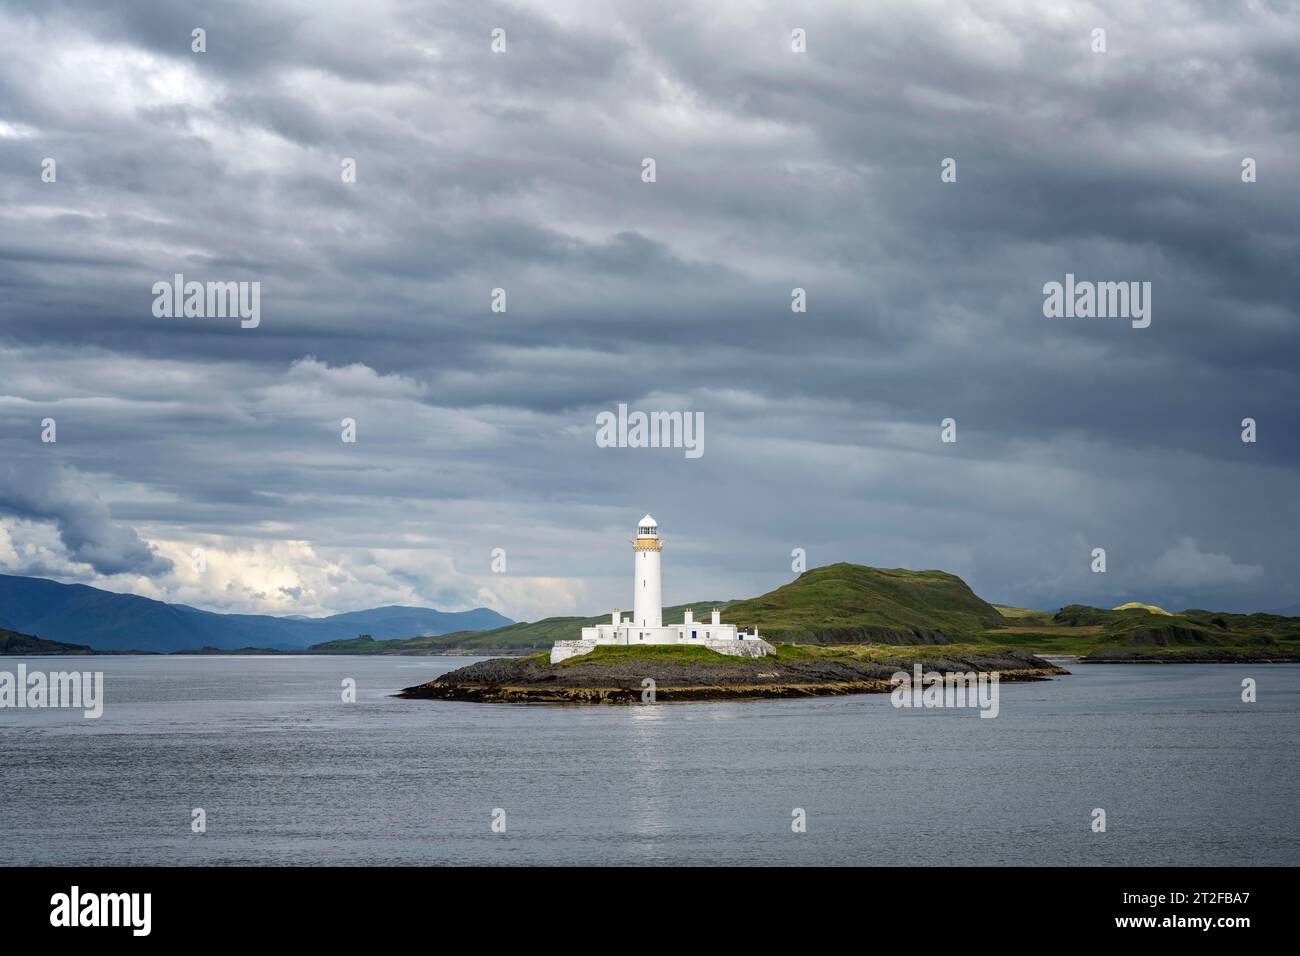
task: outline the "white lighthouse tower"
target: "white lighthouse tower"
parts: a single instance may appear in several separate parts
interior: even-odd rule
[[[658,535],[658,527],[653,517],[647,514],[639,522],[635,541],[633,546],[635,579],[633,623],[638,627],[658,628],[662,626],[661,577],[661,542]]]

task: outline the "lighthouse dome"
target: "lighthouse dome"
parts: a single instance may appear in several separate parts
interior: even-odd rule
[[[657,534],[657,524],[651,515],[647,514],[638,522],[638,534],[643,535],[653,535]]]

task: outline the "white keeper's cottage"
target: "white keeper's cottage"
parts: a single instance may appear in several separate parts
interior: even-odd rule
[[[664,625],[662,621],[661,559],[662,543],[655,520],[647,513],[639,523],[634,543],[634,597],[632,617],[623,617],[618,609],[614,610],[608,623],[582,628],[581,639],[555,641],[550,658],[552,663],[589,652],[599,645],[696,645],[727,655],[759,657],[775,652],[775,648],[758,636],[756,627],[752,633],[739,631],[736,625],[721,623],[719,610],[713,608],[710,621],[695,622],[689,607],[680,623]]]

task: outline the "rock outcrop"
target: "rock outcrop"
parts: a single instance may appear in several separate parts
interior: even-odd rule
[[[487,702],[554,703],[640,703],[647,678],[653,681],[656,701],[686,701],[819,696],[890,692],[893,673],[911,670],[917,659],[871,660],[846,655],[802,658],[719,658],[718,662],[697,660],[639,659],[630,654],[626,659],[583,662],[579,657],[555,666],[538,657],[486,660],[464,667],[429,682],[402,690],[401,697]],[[994,652],[986,654],[946,657],[940,654],[919,661],[926,672],[998,672],[1001,682],[1033,681],[1069,673],[1065,669],[1029,654]]]

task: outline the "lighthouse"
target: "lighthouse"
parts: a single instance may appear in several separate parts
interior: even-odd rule
[[[634,554],[634,603],[633,622],[637,627],[658,628],[662,627],[661,556],[662,545],[658,533],[658,527],[653,517],[647,514],[639,522],[633,546]]]
[[[725,655],[759,657],[774,653],[776,648],[759,637],[756,628],[747,632],[734,625],[722,623],[719,609],[712,608],[709,621],[695,621],[692,608],[685,607],[681,623],[664,625],[661,584],[661,542],[657,521],[648,513],[638,523],[634,543],[633,615],[625,618],[619,610],[613,610],[607,623],[582,627],[580,640],[556,640],[549,656],[552,664],[590,652],[600,645],[640,646],[667,645],[692,645]]]

